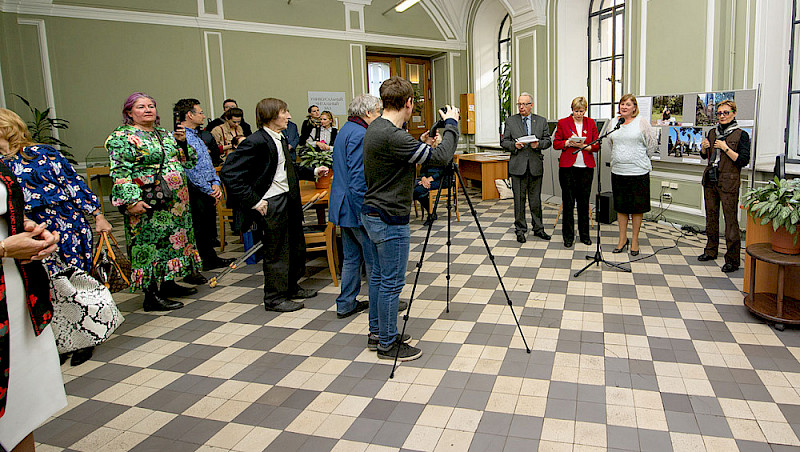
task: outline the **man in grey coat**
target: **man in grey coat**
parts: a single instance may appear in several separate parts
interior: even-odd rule
[[[514,224],[517,241],[521,243],[526,243],[527,224],[525,212],[525,206],[527,197],[532,217],[532,228],[535,236],[545,240],[550,240],[550,236],[544,230],[542,219],[541,193],[543,170],[543,156],[542,151],[550,147],[552,143],[546,118],[531,113],[533,100],[530,94],[524,92],[519,96],[517,105],[519,113],[510,117],[506,121],[501,143],[502,147],[511,153],[508,170],[512,183],[512,188],[514,199],[515,220]],[[518,142],[518,138],[534,135],[538,140],[528,143]]]

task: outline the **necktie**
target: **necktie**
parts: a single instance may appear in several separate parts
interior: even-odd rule
[[[529,119],[531,119],[527,116],[523,118],[526,134],[526,135],[530,135]]]
[[[294,165],[291,161],[288,149],[288,140],[282,136],[281,138],[282,150],[285,160],[285,169],[287,174],[287,178],[291,192],[291,187],[295,187],[299,185],[296,175]]]

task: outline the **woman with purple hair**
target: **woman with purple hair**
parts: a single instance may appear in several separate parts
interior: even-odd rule
[[[105,144],[110,160],[110,174],[114,182],[111,195],[112,203],[124,211],[125,228],[128,250],[132,262],[131,289],[141,288],[145,291],[144,311],[160,311],[177,309],[183,306],[182,302],[170,300],[171,296],[185,296],[196,293],[196,289],[178,285],[173,280],[183,276],[186,283],[203,284],[206,280],[198,271],[202,265],[196,247],[189,206],[189,198],[185,168],[193,168],[196,162],[195,150],[187,144],[183,127],[179,125],[173,134],[160,127],[155,100],[149,95],[137,92],[128,97],[122,111],[123,124],[112,132]],[[165,205],[153,207],[143,200],[143,187],[158,183],[159,174],[174,195]]]

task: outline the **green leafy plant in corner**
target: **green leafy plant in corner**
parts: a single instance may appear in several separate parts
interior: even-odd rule
[[[32,141],[36,143],[45,144],[58,147],[60,151],[71,164],[78,164],[72,153],[66,150],[72,147],[53,136],[53,129],[65,130],[69,128],[69,121],[59,118],[50,118],[50,107],[44,110],[40,110],[32,105],[28,100],[17,94],[13,95],[17,97],[27,106],[34,120],[26,122],[31,135]]]
[[[325,166],[329,168],[332,166],[332,151],[325,151],[315,147],[309,147],[307,146],[300,149],[299,159],[302,166],[313,168],[321,166]]]
[[[511,62],[507,62],[498,67],[498,92],[500,107],[500,122],[503,123],[506,119],[512,115],[511,83]]]
[[[772,221],[773,231],[783,227],[790,233],[794,235],[794,244],[798,241],[797,226],[800,222],[800,179],[779,179],[775,177],[769,184],[749,191],[745,196],[744,208],[752,215],[754,219],[761,218],[761,224],[765,225]]]

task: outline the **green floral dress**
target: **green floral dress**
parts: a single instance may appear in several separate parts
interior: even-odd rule
[[[110,175],[114,182],[111,197],[114,206],[127,206],[141,200],[141,186],[154,183],[163,156],[162,177],[175,195],[167,210],[149,211],[142,215],[125,215],[125,232],[132,264],[131,290],[149,287],[150,283],[173,279],[190,274],[193,268],[201,269],[201,259],[196,247],[189,205],[189,195],[184,168],[193,168],[197,160],[195,150],[189,145],[187,156],[183,156],[172,134],[161,128],[157,127],[155,132],[146,132],[127,124],[114,130],[104,143],[110,157]],[[160,134],[163,145],[159,141],[156,133]]]

